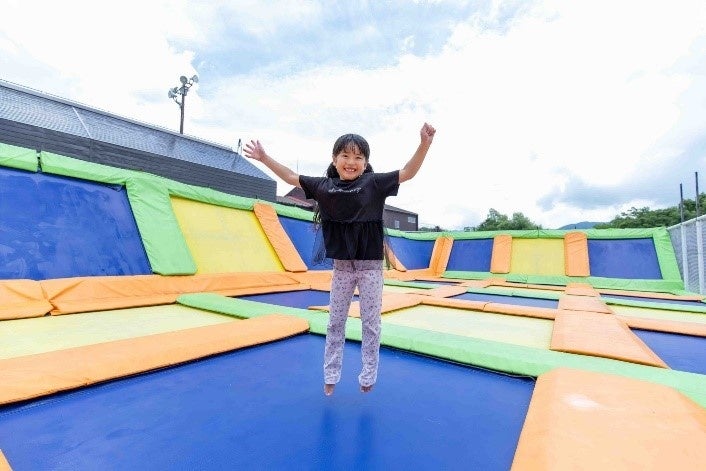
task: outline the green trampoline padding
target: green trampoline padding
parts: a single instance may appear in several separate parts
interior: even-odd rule
[[[383,316],[383,329],[389,324],[410,327],[432,331],[457,335],[543,349],[548,349],[550,344],[553,326],[553,321],[549,320],[484,312],[434,306],[421,305],[405,309],[398,310]]]
[[[616,315],[628,317],[642,318],[695,323],[706,324],[706,315],[699,312],[688,312],[673,310],[665,310],[653,308],[615,305],[610,304],[610,307]]]
[[[685,372],[636,364],[605,358],[587,356],[479,339],[403,326],[387,324],[382,331],[382,345],[461,363],[508,373],[536,377],[555,368],[566,367],[624,376],[673,387],[706,408],[706,375]],[[310,332],[325,335],[328,314],[319,312],[230,298],[211,293],[194,293],[180,296],[177,301],[182,304],[202,309],[248,318],[273,313],[291,314],[309,320]],[[349,317],[345,334],[348,339],[361,341],[361,325],[359,319]]]
[[[168,305],[83,313],[60,316],[50,316],[6,321],[0,322],[0,359],[12,358],[21,356],[60,350],[69,348],[137,337],[234,321],[232,317],[211,313],[181,305]]]
[[[0,165],[13,168],[35,172],[38,170],[38,152],[35,150],[3,143],[0,143]]]

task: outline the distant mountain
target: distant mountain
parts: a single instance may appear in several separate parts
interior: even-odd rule
[[[582,221],[584,222],[575,223],[566,225],[559,228],[558,227],[559,230],[582,229],[588,229],[593,228],[595,225],[603,223],[601,222],[596,222]]]

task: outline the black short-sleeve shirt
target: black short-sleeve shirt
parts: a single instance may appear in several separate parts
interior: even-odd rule
[[[383,260],[383,246],[384,233],[383,220],[383,212],[386,198],[397,194],[399,186],[399,171],[384,173],[365,173],[355,180],[342,180],[335,178],[300,176],[299,181],[306,197],[318,201],[327,258],[346,260]]]

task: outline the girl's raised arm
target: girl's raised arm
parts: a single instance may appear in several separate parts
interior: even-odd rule
[[[407,163],[399,172],[399,184],[409,180],[415,176],[420,168],[432,143],[436,131],[435,128],[425,122],[420,131],[420,135],[421,141],[416,151]]]
[[[280,178],[289,184],[297,187],[301,187],[298,174],[287,167],[281,164],[269,156],[265,151],[259,140],[255,141],[251,140],[250,143],[246,143],[244,150],[244,154],[248,158],[262,162],[266,166]]]

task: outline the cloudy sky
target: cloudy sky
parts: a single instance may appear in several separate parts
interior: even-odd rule
[[[662,208],[678,204],[680,182],[687,198],[695,198],[695,172],[706,176],[706,3],[702,0],[468,1],[456,0],[360,1],[150,0],[110,2],[70,0],[0,0],[0,79],[108,111],[132,119],[178,131],[179,107],[167,97],[168,89],[179,84],[179,76],[197,74],[200,80],[187,95],[185,134],[236,148],[238,140],[260,139],[271,155],[302,174],[323,175],[335,138],[350,131],[364,135],[371,145],[371,163],[378,172],[401,168],[418,146],[420,126],[426,121],[437,127],[436,139],[418,176],[401,186],[398,196],[387,199],[389,204],[419,213],[420,223],[454,229],[480,224],[492,208],[509,216],[518,211],[547,229],[582,221],[607,221],[631,207]],[[277,181],[279,196],[292,188],[261,167]]]

